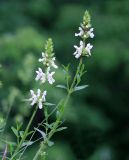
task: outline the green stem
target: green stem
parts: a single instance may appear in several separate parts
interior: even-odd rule
[[[77,76],[80,70],[80,68],[82,64],[82,59],[81,57],[79,64],[77,68],[77,70],[72,83],[70,88],[70,92],[73,92],[73,89],[75,85],[77,78]]]
[[[25,131],[23,136],[15,151],[12,156],[10,160],[14,160],[13,159],[17,154],[17,153],[22,146],[27,136],[27,134],[31,125],[32,122],[36,114],[38,107],[38,105],[37,105],[34,111],[28,124]]]
[[[71,94],[72,94],[73,90],[74,87],[77,79],[77,76],[80,70],[80,68],[82,64],[82,59],[81,57],[79,64],[77,68],[77,70],[72,83],[67,95],[65,100],[63,104],[61,110],[62,108],[62,110],[59,117],[57,118],[51,130],[48,135],[44,141],[45,142],[42,142],[40,147],[33,159],[33,160],[37,160],[38,158],[46,148],[47,143],[51,138],[56,131],[57,128],[64,113],[65,106],[67,105],[69,99]]]
[[[47,142],[48,142],[56,131],[57,128],[59,124],[61,119],[64,112],[64,109],[70,97],[70,93],[69,92],[66,98],[62,107],[62,111],[60,115],[57,119],[52,128],[48,135],[48,138],[45,139],[44,142],[42,142],[40,147],[38,151],[33,159],[33,160],[37,160],[38,157],[40,157],[38,156],[42,154],[43,150],[45,150]]]

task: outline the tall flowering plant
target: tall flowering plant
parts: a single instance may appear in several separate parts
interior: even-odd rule
[[[38,61],[42,64],[42,67],[39,67],[35,72],[35,79],[36,83],[40,84],[40,86],[35,90],[31,89],[30,92],[30,98],[28,99],[27,100],[33,108],[34,110],[25,131],[21,131],[21,129],[22,125],[18,123],[16,128],[12,127],[12,130],[16,136],[17,140],[17,143],[7,143],[3,156],[3,160],[5,160],[8,156],[8,159],[13,160],[21,160],[27,148],[35,143],[40,140],[40,144],[37,149],[37,151],[34,157],[33,156],[33,160],[39,160],[37,159],[45,160],[47,156],[47,148],[53,145],[54,143],[51,139],[56,132],[66,129],[67,128],[62,126],[62,119],[70,97],[74,92],[79,90],[84,89],[88,86],[86,85],[80,85],[82,77],[85,73],[85,65],[84,61],[85,57],[87,57],[91,56],[91,50],[94,46],[89,43],[87,43],[87,39],[90,38],[94,38],[94,34],[93,32],[94,30],[91,25],[91,18],[88,12],[89,11],[85,11],[83,18],[83,22],[80,25],[79,29],[79,33],[75,33],[75,36],[80,38],[80,41],[79,46],[75,45],[74,44],[75,51],[73,54],[78,61],[78,66],[77,66],[75,74],[73,78],[70,79],[69,70],[69,65],[67,66],[63,66],[63,69],[65,72],[66,85],[64,85],[60,84],[55,87],[58,87],[64,89],[68,92],[67,93],[66,97],[61,99],[58,104],[55,105],[51,103],[47,101],[47,97],[49,94],[49,90],[47,93],[47,91],[44,84],[47,83],[53,86],[54,88],[53,84],[55,83],[56,71],[58,67],[56,63],[56,57],[55,59],[53,44],[52,39],[48,39],[46,43],[44,52],[42,52],[41,56]],[[44,111],[44,120],[36,127],[34,127],[33,131],[30,131],[30,127],[38,109]],[[51,115],[56,112],[55,121],[51,123],[49,123],[49,119]],[[34,141],[33,142],[33,138],[36,132],[39,132],[41,136],[40,138]],[[48,109],[48,106],[52,106],[54,105],[54,109],[50,112]],[[9,154],[7,154],[7,146],[10,146]],[[41,85],[43,86],[43,90],[40,88]],[[45,127],[43,129],[39,129],[42,128],[39,126],[41,126]],[[29,138],[28,140],[28,135],[30,135]],[[11,145],[15,144],[13,147]]]

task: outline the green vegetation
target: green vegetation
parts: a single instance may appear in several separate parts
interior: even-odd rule
[[[129,159],[129,101],[129,38],[128,34],[129,22],[129,0],[104,0],[106,1],[98,0],[95,1],[91,0],[75,0],[77,1],[69,0],[33,0],[23,1],[17,0],[7,1],[1,0],[0,5],[0,63],[2,66],[2,70],[0,67],[0,80],[2,83],[2,88],[0,88],[0,132],[3,128],[8,140],[14,139],[12,131],[8,126],[15,125],[16,120],[17,121],[25,125],[31,115],[31,109],[28,104],[24,102],[24,99],[28,97],[30,88],[36,88],[33,78],[35,74],[35,69],[38,64],[37,60],[40,56],[43,47],[47,38],[51,36],[54,41],[57,58],[59,64],[62,63],[67,64],[73,57],[74,48],[72,46],[78,43],[74,35],[81,20],[81,17],[87,8],[92,16],[92,23],[95,29],[94,47],[92,53],[92,57],[90,57],[86,64],[88,69],[87,75],[83,80],[84,84],[90,85],[87,89],[82,91],[79,95],[75,94],[70,100],[69,107],[65,115],[66,119],[65,123],[68,129],[61,133],[63,134],[58,133],[53,137],[53,141],[59,141],[56,145],[49,150],[48,160],[99,160],[103,159],[116,160],[120,160]],[[52,89],[49,96],[51,100],[58,101],[65,93],[65,91],[56,91]],[[63,83],[62,70],[59,69],[57,75],[57,83]],[[42,113],[39,112],[37,117],[35,118],[34,125],[41,121]],[[29,149],[27,154],[34,155],[35,147]],[[1,153],[6,148],[1,141],[0,146]],[[4,121],[6,121],[8,125],[5,129],[4,127]],[[10,117],[6,117],[11,110]],[[76,60],[72,62],[76,64]]]

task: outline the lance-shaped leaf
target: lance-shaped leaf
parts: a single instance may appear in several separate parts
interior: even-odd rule
[[[83,86],[78,86],[74,88],[74,91],[78,91],[84,89],[88,87],[88,85],[81,85]]]
[[[67,129],[69,127],[61,127],[57,129],[56,132],[57,132]]]
[[[17,138],[18,136],[18,131],[13,127],[11,127],[11,128],[13,132],[16,136]]]
[[[47,143],[49,147],[53,146],[54,144],[54,142],[50,141],[47,142]]]
[[[43,104],[46,106],[54,106],[55,104],[50,103],[46,102]]]
[[[46,138],[46,134],[44,132],[37,128],[33,128],[40,133],[42,136],[44,140]]]
[[[31,141],[27,141],[23,143],[22,147],[25,146],[29,146],[33,144],[35,142]]]
[[[68,88],[64,85],[57,85],[56,87],[66,89]]]

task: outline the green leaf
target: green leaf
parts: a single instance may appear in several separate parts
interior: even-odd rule
[[[78,91],[84,89],[88,87],[88,85],[81,85],[83,86],[78,86],[74,88],[74,91]]]
[[[43,104],[46,106],[54,106],[55,104],[50,103],[46,102]]]
[[[16,121],[17,129],[19,131],[23,124],[24,123],[20,123]]]
[[[33,144],[35,142],[31,141],[27,141],[23,143],[22,147],[25,146],[29,146]]]
[[[69,127],[61,127],[56,130],[57,132],[60,131],[67,129]]]
[[[46,134],[44,132],[37,128],[33,128],[40,133],[42,136],[44,140],[46,138]]]
[[[27,133],[27,136],[32,134],[33,133],[35,132],[33,131],[31,131]]]
[[[21,131],[19,132],[21,137],[22,138],[23,138],[24,132],[25,131]]]
[[[69,70],[70,64],[69,64],[66,66],[62,65],[62,67],[63,67],[65,72],[68,72]]]
[[[17,138],[18,136],[18,131],[13,127],[11,127],[11,128],[13,132],[16,136]]]
[[[79,84],[81,80],[81,78],[79,74],[77,74],[77,84]]]
[[[57,85],[56,87],[60,88],[67,89],[67,87],[63,85]]]
[[[58,110],[56,113],[56,114],[57,119],[60,115],[60,112]]]
[[[50,124],[46,123],[43,123],[50,129],[51,129],[54,123]]]
[[[54,142],[50,141],[47,142],[49,147],[50,147],[54,145]]]
[[[11,146],[16,146],[17,144],[15,142],[7,141],[2,139],[0,140]]]

